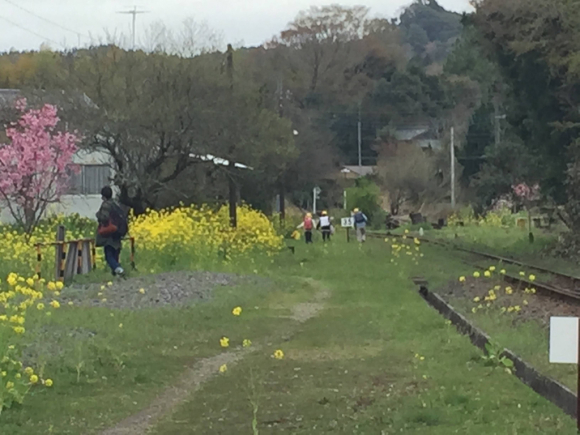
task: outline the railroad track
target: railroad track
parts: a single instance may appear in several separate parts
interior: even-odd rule
[[[417,237],[413,235],[409,235],[409,237],[415,237],[423,243],[436,245],[463,252],[483,258],[496,261],[499,263],[517,266],[527,270],[534,271],[553,276],[559,281],[558,286],[551,283],[534,280],[508,273],[504,275],[504,280],[511,284],[521,284],[527,287],[532,287],[541,292],[550,295],[556,295],[578,301],[580,301],[580,278],[575,276],[561,273],[539,266],[532,265],[513,259],[458,246],[438,240],[434,240],[423,237]],[[367,236],[383,239],[388,238],[402,238],[402,235],[387,233],[368,233]],[[464,261],[471,266],[483,270],[488,268],[470,262]]]

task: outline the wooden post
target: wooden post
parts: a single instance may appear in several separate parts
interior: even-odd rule
[[[136,270],[135,261],[135,241],[134,237],[131,237],[130,240],[130,264],[133,270]]]
[[[64,276],[60,274],[63,269],[63,263],[66,258],[66,254],[62,243],[65,240],[66,230],[64,226],[60,225],[57,229],[56,236],[56,240],[57,244],[55,247],[55,280],[62,280]]]
[[[42,257],[41,246],[42,245],[38,244],[36,246],[37,256],[36,275],[37,276],[36,279],[40,280],[41,278]]]
[[[347,243],[351,242],[350,241],[350,228],[348,227],[346,228],[347,238]]]
[[[92,270],[96,270],[96,241],[92,239],[91,244],[92,263]]]
[[[83,245],[82,241],[78,241],[77,244],[77,270],[76,274],[80,275],[82,274],[83,256]]]
[[[72,242],[67,243],[68,248],[67,251],[65,264],[63,276],[63,281],[68,282],[76,275],[78,264],[78,242]]]

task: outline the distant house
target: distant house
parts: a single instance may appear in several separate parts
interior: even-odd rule
[[[342,167],[341,172],[343,179],[351,180],[373,175],[375,172],[375,166],[362,166],[346,165]]]
[[[428,124],[419,124],[415,125],[402,125],[397,127],[394,132],[394,137],[397,142],[412,143],[424,149],[438,150],[442,148],[442,143],[438,136],[437,132]]]
[[[79,150],[73,157],[73,163],[77,165],[79,169],[77,173],[71,173],[70,182],[68,191],[61,199],[61,203],[50,206],[46,215],[59,214],[78,214],[84,217],[94,218],[101,203],[101,197],[100,192],[103,186],[110,184],[114,174],[112,168],[112,157],[105,151],[97,151]],[[11,89],[0,89],[0,109],[13,103],[20,95],[20,91]],[[12,223],[12,218],[9,212],[0,206],[0,223]],[[82,99],[90,102],[86,96]],[[5,139],[0,138],[0,143]]]

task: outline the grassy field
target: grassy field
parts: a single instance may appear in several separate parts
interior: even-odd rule
[[[441,284],[454,277],[459,263],[456,259],[446,270],[442,254],[423,247],[425,256],[417,267],[408,257],[392,257],[390,246],[379,240],[363,246],[343,242],[342,235],[325,248],[320,244],[308,248],[297,242],[296,255],[286,252],[273,259],[248,259],[246,264],[224,266],[226,272],[240,271],[256,277],[233,286],[218,286],[210,299],[175,308],[113,309],[105,303],[63,308],[48,324],[30,325],[30,349],[43,349],[44,370],[56,381],[52,389],[32,390],[24,406],[5,411],[0,418],[0,433],[16,434],[96,434],[144,408],[170,385],[178,385],[184,372],[198,362],[226,351],[220,348],[219,338],[227,335],[235,348],[245,339],[251,339],[256,350],[222,374],[218,374],[219,365],[198,391],[177,406],[151,430],[158,434],[252,434],[252,398],[257,405],[257,427],[261,433],[346,433],[370,434],[413,433],[438,434],[552,434],[575,433],[572,420],[498,367],[485,367],[479,352],[421,300],[409,277],[433,270],[432,282]],[[296,304],[311,301],[322,289],[330,294],[323,312],[302,324],[289,317]],[[89,301],[118,298],[117,293],[138,291],[129,284],[120,283],[101,291],[90,288],[87,297]],[[284,350],[285,358],[277,361],[270,356],[277,349]],[[79,290],[64,289],[62,297],[77,297]],[[244,308],[240,318],[230,314],[235,305]],[[92,276],[105,282],[110,278],[103,274]],[[40,339],[46,346],[34,346]]]
[[[305,251],[299,248],[295,260],[289,257],[283,273],[307,275],[321,282],[333,292],[327,308],[319,317],[308,322],[299,335],[282,347],[287,357],[282,361],[274,361],[266,355],[254,355],[211,382],[157,426],[155,434],[208,434],[251,433],[252,409],[249,403],[253,384],[259,386],[259,433],[357,433],[500,434],[573,433],[573,422],[558,410],[499,368],[484,367],[478,351],[423,302],[407,277],[417,272],[416,266],[390,264],[389,248],[377,241],[360,249],[355,245],[336,243],[325,249],[317,247]]]

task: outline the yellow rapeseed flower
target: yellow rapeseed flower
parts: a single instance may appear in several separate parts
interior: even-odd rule
[[[466,280],[465,276],[461,276],[460,278],[459,276],[459,282],[463,282],[462,283],[466,281]]]
[[[529,281],[534,282],[536,280],[536,276],[532,274],[530,275],[529,276]]]
[[[225,337],[223,337],[220,339],[220,343],[221,347],[225,348],[229,347],[229,338]]]
[[[251,340],[247,339],[244,339],[243,342],[243,347],[245,348],[250,347],[252,343]]]
[[[224,373],[227,372],[227,366],[228,365],[224,364],[220,366],[219,371],[220,373]]]
[[[145,289],[143,288],[142,287],[139,291],[139,293],[144,294],[145,294]]]
[[[487,271],[484,272],[484,276],[487,277],[491,277],[491,272],[487,270]]]
[[[497,269],[496,268],[495,266],[491,266],[490,268],[489,266],[489,271],[493,272]]]
[[[235,316],[240,316],[242,312],[242,308],[238,306],[233,309],[232,314]]]
[[[473,300],[474,302],[479,303],[481,301],[480,297],[475,297]]]
[[[476,272],[478,271],[474,272],[473,276],[476,278],[479,278],[481,276],[480,273],[481,272]]]
[[[54,300],[49,304],[54,308],[56,308],[54,309],[60,308],[60,303],[58,301]]]
[[[45,308],[45,307],[44,303],[40,303],[37,305],[37,309],[40,310],[44,310]]]
[[[284,357],[284,352],[281,350],[276,350],[273,355],[274,358],[280,360],[282,360]]]
[[[50,387],[54,386],[53,385],[53,381],[51,379],[47,379],[45,382],[45,386]]]
[[[35,384],[38,383],[39,379],[37,375],[34,375],[30,376],[30,382],[31,384]]]
[[[60,291],[61,290],[65,287],[64,286],[63,282],[59,281],[54,285],[56,285],[56,289]]]
[[[33,375],[34,374],[34,370],[30,367],[27,367],[24,371],[25,374],[29,376]]]

